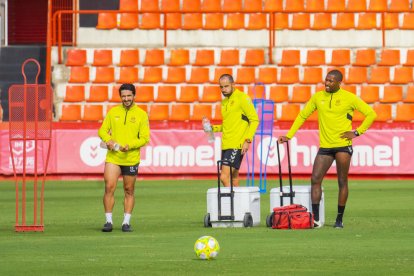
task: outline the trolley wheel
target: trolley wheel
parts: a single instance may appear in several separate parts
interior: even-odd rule
[[[244,216],[243,222],[243,226],[246,227],[252,227],[253,225],[253,219],[251,213],[246,213]]]
[[[208,212],[204,217],[204,227],[212,227],[212,225],[210,219],[210,215]]]
[[[272,227],[274,216],[274,212],[272,212],[272,213],[268,215],[266,219],[266,223],[267,227]]]

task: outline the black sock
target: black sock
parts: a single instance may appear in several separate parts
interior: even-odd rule
[[[338,212],[336,220],[342,221],[345,208],[345,206],[342,206],[338,205]]]
[[[314,216],[314,220],[319,221],[319,208],[320,204],[312,204],[312,211]]]

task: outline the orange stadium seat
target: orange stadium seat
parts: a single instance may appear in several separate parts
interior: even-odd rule
[[[148,113],[148,109],[149,111],[148,106],[147,104],[146,104],[137,104],[138,107],[147,113]]]
[[[212,12],[217,11],[221,11],[221,0],[204,0],[202,1],[201,10],[204,11],[208,11]]]
[[[410,9],[410,0],[392,0],[390,1],[389,10],[392,11],[397,11],[402,12],[411,10]]]
[[[398,65],[401,63],[400,60],[400,50],[398,49],[383,49],[381,52],[380,56],[380,60],[378,63],[378,65],[383,66],[391,66]]]
[[[121,101],[121,99],[119,95],[119,89],[120,85],[114,85],[112,88],[111,93],[110,91],[110,96],[109,101],[112,102],[120,103]]]
[[[382,103],[394,103],[398,102],[403,101],[403,88],[402,86],[398,86],[393,85],[389,86],[384,86],[384,91],[382,99],[379,101]]]
[[[173,104],[172,107],[171,113],[169,117],[169,120],[174,121],[186,121],[190,119],[190,104]]]
[[[242,13],[229,13],[231,14],[226,14],[226,23],[224,29],[227,30],[235,30],[244,29],[244,14]]]
[[[325,10],[324,3],[324,1],[316,0],[306,0],[306,11],[319,12],[321,12]]]
[[[159,9],[159,0],[140,0],[141,3],[140,8],[141,11],[158,11]]]
[[[404,66],[414,66],[414,49],[410,49],[407,51],[406,58],[406,63],[405,61]]]
[[[209,72],[209,68],[207,67],[191,67],[191,71],[190,78],[188,81],[188,83],[198,83],[198,84],[210,82]]]
[[[389,83],[390,81],[390,72],[389,67],[372,67],[371,69],[370,76],[368,80],[368,83],[380,84]]]
[[[362,83],[367,82],[367,68],[363,67],[352,67],[348,68],[348,75],[345,81],[345,83],[358,84]]]
[[[202,66],[206,66],[215,64],[214,59],[214,50],[197,49],[195,61],[193,65]]]
[[[200,0],[183,0],[182,7],[181,11],[182,10],[184,12],[189,12],[200,11],[201,7],[201,3]]]
[[[332,70],[337,70],[341,72],[345,79],[345,68],[343,67],[328,67],[327,70],[327,72],[330,72]]]
[[[149,120],[154,121],[159,121],[168,120],[169,118],[169,106],[166,104],[152,104],[150,109],[149,116]]]
[[[238,65],[239,63],[239,50],[237,49],[225,49],[220,51],[220,63],[217,65],[224,66],[229,66]]]
[[[303,11],[305,10],[304,5],[304,0],[285,0],[285,11],[294,12],[298,12]]]
[[[166,16],[166,22],[165,20],[166,28],[166,29],[173,30],[181,29],[182,27],[182,18],[181,13],[168,13],[164,16]]]
[[[94,50],[93,61],[93,66],[108,66],[112,65],[112,50],[102,49],[96,49]]]
[[[218,86],[204,86],[203,89],[203,93],[200,101],[203,102],[217,102],[221,101],[222,97],[220,89]]]
[[[137,11],[138,9],[138,0],[120,0],[119,3],[119,10],[124,11]]]
[[[294,13],[292,16],[292,24],[290,28],[290,29],[295,30],[302,30],[309,29],[310,27],[310,14],[306,13]]]
[[[321,67],[305,67],[304,70],[303,78],[301,82],[301,83],[308,84],[314,84],[321,83],[323,82],[322,69]]]
[[[309,86],[294,86],[293,88],[292,97],[290,101],[288,102],[295,103],[305,103],[310,99],[311,95],[311,87]]]
[[[219,78],[224,74],[226,74],[233,75],[233,71],[232,67],[216,67],[214,71],[214,76],[213,83],[217,84],[219,82]]]
[[[139,28],[139,25],[138,14],[126,13],[121,13],[120,17],[120,21],[118,27],[118,29],[125,30],[130,30],[134,29]]]
[[[85,87],[76,85],[77,86],[67,85],[66,88],[64,99],[63,101],[66,102],[81,102],[85,100]]]
[[[357,110],[354,110],[353,117],[352,116],[352,121],[363,121],[365,117],[364,115]]]
[[[356,94],[357,88],[357,86],[355,85],[341,85],[341,88],[345,90],[354,94]]]
[[[186,82],[186,68],[184,67],[168,67],[167,74],[167,79],[164,81],[167,83],[181,83]]]
[[[288,86],[283,86],[277,85],[279,86],[272,86],[270,87],[269,96],[269,100],[273,100],[276,103],[285,102],[289,101],[289,91]]]
[[[155,102],[171,102],[176,101],[176,86],[158,86],[158,91],[156,99],[155,97]]]
[[[414,103],[414,86],[408,86],[406,94],[403,100],[404,103]]]
[[[223,29],[224,27],[224,15],[221,13],[207,13],[209,14],[205,14],[205,23],[203,29],[210,30],[214,30]]]
[[[289,27],[289,15],[286,13],[276,13],[274,16],[274,22],[273,29],[278,30],[284,29],[288,29]]]
[[[308,50],[307,53],[307,59],[305,65],[308,66],[319,66],[324,65],[326,64],[325,57],[325,50]]]
[[[243,64],[245,66],[256,66],[265,64],[265,54],[263,49],[247,49],[245,55],[245,60]]]
[[[399,27],[399,14],[397,13],[384,13],[384,17],[383,21],[384,27],[386,30],[398,29]]]
[[[394,70],[393,79],[392,77],[391,83],[396,84],[405,84],[410,83],[414,81],[413,74],[413,68],[411,67],[395,67]]]
[[[85,121],[102,121],[103,119],[103,105],[99,105],[85,104],[83,111],[84,109],[82,120]]]
[[[104,13],[102,12],[98,14],[98,20],[96,28],[104,30],[113,29],[117,27],[117,14],[115,13]]]
[[[259,13],[251,13],[253,14],[249,14],[248,23],[246,29],[249,30],[256,30],[267,29],[267,14]]]
[[[368,86],[361,86],[361,90],[360,95],[361,99],[365,101],[367,103],[371,103],[378,102],[379,100],[379,87],[377,86],[370,85]]]
[[[336,12],[344,11],[345,9],[345,0],[327,0],[327,10],[330,11],[338,11]]]
[[[369,3],[369,10],[372,11],[386,11],[388,7],[387,6],[387,0],[370,0]]]
[[[171,55],[170,60],[169,66],[181,66],[189,64],[189,50],[187,49],[172,49],[170,52]]]
[[[118,78],[117,83],[135,83],[139,81],[138,78],[138,67],[120,67],[119,80]]]
[[[281,62],[277,65],[282,66],[291,66],[300,65],[300,50],[294,50],[288,49],[282,51],[282,55]]]
[[[329,13],[318,13],[314,15],[314,22],[312,26],[311,27],[312,30],[318,30],[331,29],[332,27],[332,21],[331,14]]]
[[[202,29],[203,27],[202,18],[202,14],[198,13],[187,13],[183,15],[183,25],[182,29],[187,30],[191,30]]]
[[[253,12],[262,12],[262,0],[244,0],[244,5],[243,9],[244,11]]]
[[[334,49],[332,52],[330,65],[339,66],[349,65],[350,63],[350,50],[348,49]]]
[[[193,107],[193,112],[190,118],[190,120],[197,121],[201,121],[203,118],[204,117],[211,119],[212,119],[212,105],[210,104],[194,104]]]
[[[145,83],[155,83],[162,82],[163,77],[162,76],[162,68],[160,67],[145,67],[144,72],[144,76],[142,82]]]
[[[62,107],[60,119],[60,121],[80,121],[81,119],[81,105],[75,104],[63,104]]]
[[[374,110],[377,114],[375,121],[384,122],[391,121],[392,119],[392,108],[390,104],[374,104],[373,107]]]
[[[199,101],[199,99],[198,86],[181,86],[180,91],[180,95],[178,99],[176,100],[179,102],[186,102],[190,103],[194,102]]]
[[[223,2],[222,11],[231,12],[237,12],[242,10],[242,0],[223,0]]]
[[[138,102],[150,102],[154,101],[154,86],[148,86],[138,85],[136,88],[136,92],[135,101]]]
[[[283,0],[265,0],[264,3],[264,11],[269,12],[282,11],[283,9]]]
[[[139,64],[139,50],[137,49],[122,49],[120,53],[120,61],[118,65],[119,66],[134,66]]]
[[[214,104],[214,108],[213,119],[215,121],[220,121],[222,120],[221,105],[222,104],[216,104],[215,106]]]
[[[96,67],[96,73],[95,78],[93,82],[96,83],[111,83],[115,81],[114,74],[114,67]]]
[[[67,53],[66,66],[83,66],[86,64],[87,60],[87,54],[86,50],[82,49],[71,48],[73,49],[68,49]]]
[[[255,68],[253,67],[239,67],[241,68],[237,68],[237,72],[236,83],[241,84],[247,84],[254,83],[256,78],[255,77]]]
[[[348,0],[347,6],[347,10],[350,11],[366,11],[367,7],[367,4],[366,0]]]
[[[278,83],[283,84],[289,84],[298,83],[299,81],[299,69],[294,67],[283,67],[279,70],[281,70],[280,77],[278,80]]]
[[[264,85],[250,85],[248,88],[248,95],[249,95],[251,99],[266,98],[265,87]]]
[[[395,121],[406,121],[410,122],[414,120],[414,104],[405,103],[403,104],[397,104],[396,112],[396,116],[394,120]]]
[[[161,10],[164,11],[175,12],[179,12],[180,10],[180,0],[162,0],[161,3]]]
[[[90,102],[104,102],[108,101],[108,86],[100,86],[92,85],[89,90],[89,96],[87,100],[85,101]]]
[[[145,59],[143,65],[148,66],[155,66],[164,65],[164,50],[162,49],[148,49],[150,50],[146,50],[145,57]]]
[[[287,104],[283,104],[282,107],[281,117],[278,119],[281,121],[294,121],[299,113],[300,111],[300,105],[298,104],[294,104],[291,103]]]
[[[68,82],[71,83],[85,83],[89,82],[89,67],[86,67],[76,66],[74,67],[70,67],[70,77]]]
[[[356,55],[355,62],[352,64],[355,66],[368,66],[376,64],[376,54],[375,49],[360,49],[356,51]]]
[[[275,67],[259,67],[258,80],[256,81],[267,84],[276,83],[277,81],[277,68]]]
[[[356,27],[357,30],[363,30],[376,29],[377,27],[377,18],[375,13],[359,13],[358,16],[358,23]]]
[[[141,22],[139,27],[142,29],[157,29],[161,28],[160,19],[160,14],[150,13],[143,13],[141,16]]]
[[[406,30],[410,30],[414,29],[414,13],[405,13],[403,16],[403,22],[401,27],[399,28],[402,29]]]
[[[344,30],[353,29],[355,26],[355,14],[353,13],[338,13],[337,16],[336,23],[333,27],[333,29],[338,30]]]

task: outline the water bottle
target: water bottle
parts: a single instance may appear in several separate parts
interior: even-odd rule
[[[115,143],[113,149],[111,150],[115,151],[119,151],[120,149],[120,145],[117,143]],[[107,146],[105,142],[101,141],[100,146],[102,148],[107,149]]]
[[[213,143],[215,140],[214,131],[213,133],[212,127],[208,118],[207,117],[203,117],[202,122],[203,128],[206,133],[207,133],[208,137],[208,141],[209,143]]]

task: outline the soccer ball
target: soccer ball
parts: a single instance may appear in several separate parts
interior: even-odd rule
[[[208,260],[216,258],[219,252],[220,248],[218,242],[214,237],[208,236],[202,236],[195,242],[194,249],[195,253],[197,257],[203,260]]]

